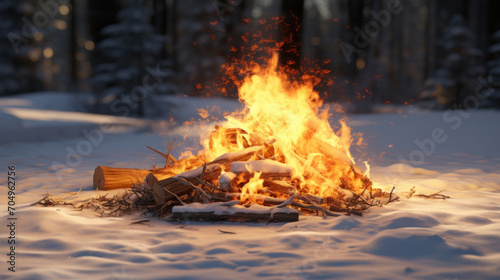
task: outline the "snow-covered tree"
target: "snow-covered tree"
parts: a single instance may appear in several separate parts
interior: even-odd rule
[[[0,36],[3,40],[0,40],[0,95],[6,95],[37,90],[41,89],[41,82],[36,78],[35,69],[35,63],[41,51],[32,45],[33,40],[22,35],[23,22],[22,19],[29,7],[23,1],[13,0],[4,0],[0,2]]]
[[[126,115],[133,114],[144,115],[144,103],[152,93],[159,90],[161,84],[167,78],[165,62],[160,59],[162,50],[164,46],[164,35],[156,34],[151,22],[151,10],[146,7],[143,1],[137,0],[127,0],[118,14],[118,23],[103,28],[102,33],[104,39],[97,45],[97,51],[101,51],[105,60],[96,67],[93,80],[98,97],[96,102],[98,111],[103,111],[101,107],[107,107],[113,114]]]
[[[488,107],[493,106],[500,107],[500,29],[493,34],[492,39],[492,45],[488,49],[489,56],[489,60],[487,63],[488,70],[487,85],[481,93],[483,98],[481,105]]]
[[[462,15],[456,15],[452,17],[448,27],[443,30],[443,35],[442,39],[439,43],[442,53],[441,67],[434,74],[432,78],[426,81],[425,85],[428,89],[421,94],[421,98],[435,98],[440,107],[450,107],[454,105],[462,105],[467,96],[473,95],[478,82],[478,78],[485,70],[481,62],[484,55],[482,51],[475,47],[476,43],[474,35],[467,26]]]

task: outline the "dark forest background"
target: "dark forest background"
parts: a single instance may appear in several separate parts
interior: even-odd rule
[[[221,66],[231,61],[260,59],[265,55],[258,53],[264,46],[282,42],[279,48],[281,62],[298,77],[312,64],[325,70],[317,89],[327,100],[347,104],[352,111],[364,113],[372,112],[375,104],[418,104],[424,107],[440,109],[468,106],[498,107],[500,103],[500,1],[488,0],[288,0],[75,0],[1,0],[0,6],[0,96],[43,91],[60,91],[77,94],[83,92],[92,93],[93,98],[88,107],[90,111],[102,113],[118,113],[112,108],[124,104],[130,106],[134,115],[144,116],[146,103],[154,96],[169,94],[236,97],[235,87],[228,84],[221,89],[226,79]]]

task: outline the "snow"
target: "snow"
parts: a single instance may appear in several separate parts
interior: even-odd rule
[[[254,152],[254,153],[257,152],[263,148],[263,146],[252,146],[254,147],[249,147],[245,149],[237,151],[231,152],[226,153],[221,155],[214,160],[215,161],[221,161],[234,159],[242,156],[246,154]]]
[[[186,178],[190,178],[201,175],[203,171],[203,166],[200,166],[200,167],[187,171],[184,172],[174,176],[172,177],[177,178],[181,178],[179,177]],[[207,164],[205,172],[210,172],[217,169],[221,168],[219,164],[214,164],[210,165],[208,165]]]
[[[230,184],[232,180],[233,180],[238,176],[234,173],[230,172],[224,172],[219,178],[218,183],[219,181],[220,188],[224,190],[228,190],[231,188]]]
[[[231,168],[231,172],[236,173],[248,172],[252,173],[257,172],[282,173],[287,173],[292,175],[293,171],[292,167],[283,163],[267,159],[262,160],[244,161],[239,161],[233,162]]]
[[[5,166],[16,165],[16,273],[8,272],[6,260],[7,185],[4,179],[0,185],[2,217],[2,260],[1,279],[337,279],[498,279],[500,274],[500,148],[498,141],[500,134],[500,111],[480,110],[350,116],[348,123],[354,132],[362,132],[368,148],[360,153],[353,147],[353,155],[358,163],[367,159],[371,166],[371,177],[377,186],[389,191],[394,185],[401,200],[381,207],[373,207],[362,216],[345,216],[324,218],[313,216],[300,216],[298,222],[273,224],[184,222],[180,224],[136,214],[114,218],[102,218],[91,210],[78,211],[70,207],[35,207],[30,205],[48,193],[59,194],[81,190],[79,195],[71,194],[74,200],[104,193],[92,189],[92,174],[97,165],[139,168],[149,168],[156,162],[160,167],[165,160],[148,149],[146,145],[161,148],[181,134],[183,128],[155,123],[141,130],[134,120],[123,119],[133,128],[111,132],[103,131],[102,139],[94,145],[82,132],[83,124],[98,128],[97,124],[49,119],[53,111],[73,111],[71,102],[58,100],[58,108],[40,108],[26,96],[0,99],[2,115],[0,157]],[[441,190],[452,198],[445,200],[431,200],[415,197],[405,198],[412,187],[419,193],[430,194]],[[197,112],[177,107],[174,120],[180,125]],[[37,110],[33,121],[26,113],[13,116],[12,108]],[[54,134],[57,126],[61,132],[75,127],[71,135]],[[50,94],[38,94],[37,98],[50,104]],[[199,141],[189,136],[185,141],[190,145]],[[189,103],[190,98],[180,98],[178,104]],[[135,224],[131,222],[150,219],[147,223]],[[172,152],[178,157],[182,149],[177,149]],[[223,234],[218,229],[236,233]],[[223,101],[236,107],[236,102]],[[416,161],[422,153],[423,161]],[[207,105],[214,100],[205,99]],[[33,126],[23,125],[32,121]]]

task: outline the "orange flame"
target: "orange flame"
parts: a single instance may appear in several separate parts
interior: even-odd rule
[[[313,88],[318,81],[314,77],[303,75],[303,82],[290,81],[284,72],[278,68],[278,56],[275,52],[266,66],[262,67],[255,63],[250,68],[239,71],[249,73],[238,86],[239,100],[245,104],[244,109],[227,116],[227,127],[243,129],[237,135],[233,145],[228,145],[222,133],[218,139],[212,139],[211,145],[205,144],[205,153],[208,161],[224,153],[244,148],[249,143],[251,135],[259,135],[266,141],[272,139],[276,140],[274,146],[276,158],[289,165],[293,168],[294,180],[298,181],[298,190],[325,197],[342,198],[350,194],[343,189],[354,191],[363,189],[363,173],[354,165],[354,161],[349,150],[352,141],[350,129],[342,119],[340,122],[341,128],[336,134],[328,121],[329,114],[328,106],[324,106],[318,94]],[[262,179],[256,176],[244,186],[246,192],[251,193],[262,187]]]
[[[255,172],[253,178],[252,178],[242,187],[241,192],[242,193],[241,197],[241,201],[245,201],[248,200],[254,202],[258,202],[254,195],[254,194],[258,194],[258,191],[264,189],[263,184],[264,180],[260,178],[261,172]]]

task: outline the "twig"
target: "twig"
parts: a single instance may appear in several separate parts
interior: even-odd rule
[[[165,168],[167,168],[169,164],[169,160],[173,162],[174,163],[178,162],[177,161],[171,154],[170,156],[170,151],[177,146],[170,148],[167,144],[168,152],[169,153],[165,154],[149,146],[146,147],[161,155],[166,159],[166,163],[164,167]],[[175,144],[175,139],[174,142]]]
[[[387,201],[386,205],[391,202],[392,198],[392,195],[395,188],[395,187],[394,185],[390,193],[388,203]]]
[[[328,215],[331,216],[341,216],[341,214],[335,213],[328,210],[320,206],[314,205],[305,205],[301,203],[294,201],[290,204],[293,206],[307,209],[323,211],[323,213]]]
[[[204,185],[213,189],[221,190],[220,187],[218,187],[215,185],[209,183],[197,177],[193,177],[201,184]]]
[[[203,183],[204,181],[204,177],[206,170],[206,165],[208,164],[204,163],[203,166],[203,167],[200,179]]]
[[[412,197],[412,196],[416,191],[415,190],[415,186],[411,188],[410,191],[409,195],[407,197],[408,199]]]
[[[176,194],[167,189],[168,188],[163,187],[164,190],[171,194],[175,197],[177,198],[177,199],[183,206],[186,205]],[[166,203],[165,204],[166,206]]]
[[[240,203],[242,201],[238,200],[231,200],[233,201],[224,202],[219,205],[223,206],[233,206]]]
[[[234,232],[226,231],[218,229],[219,232],[226,234],[237,234]]]
[[[190,186],[194,188],[199,191],[200,191],[201,195],[202,193],[206,199],[205,198],[205,203],[207,203],[210,198],[210,197],[204,190],[188,181],[185,178],[181,177],[175,177],[177,180],[185,185]]]
[[[287,206],[292,203],[297,194],[297,190],[295,188],[295,191],[293,195],[282,203],[276,206],[271,207],[273,208],[282,208]]]
[[[132,222],[131,225],[134,224],[142,224],[150,221],[150,219],[145,219],[147,220],[143,220]]]
[[[445,200],[452,197],[445,195],[441,194],[442,191],[444,191],[444,189],[429,195],[422,194],[418,194],[415,196],[431,199],[441,199]]]

